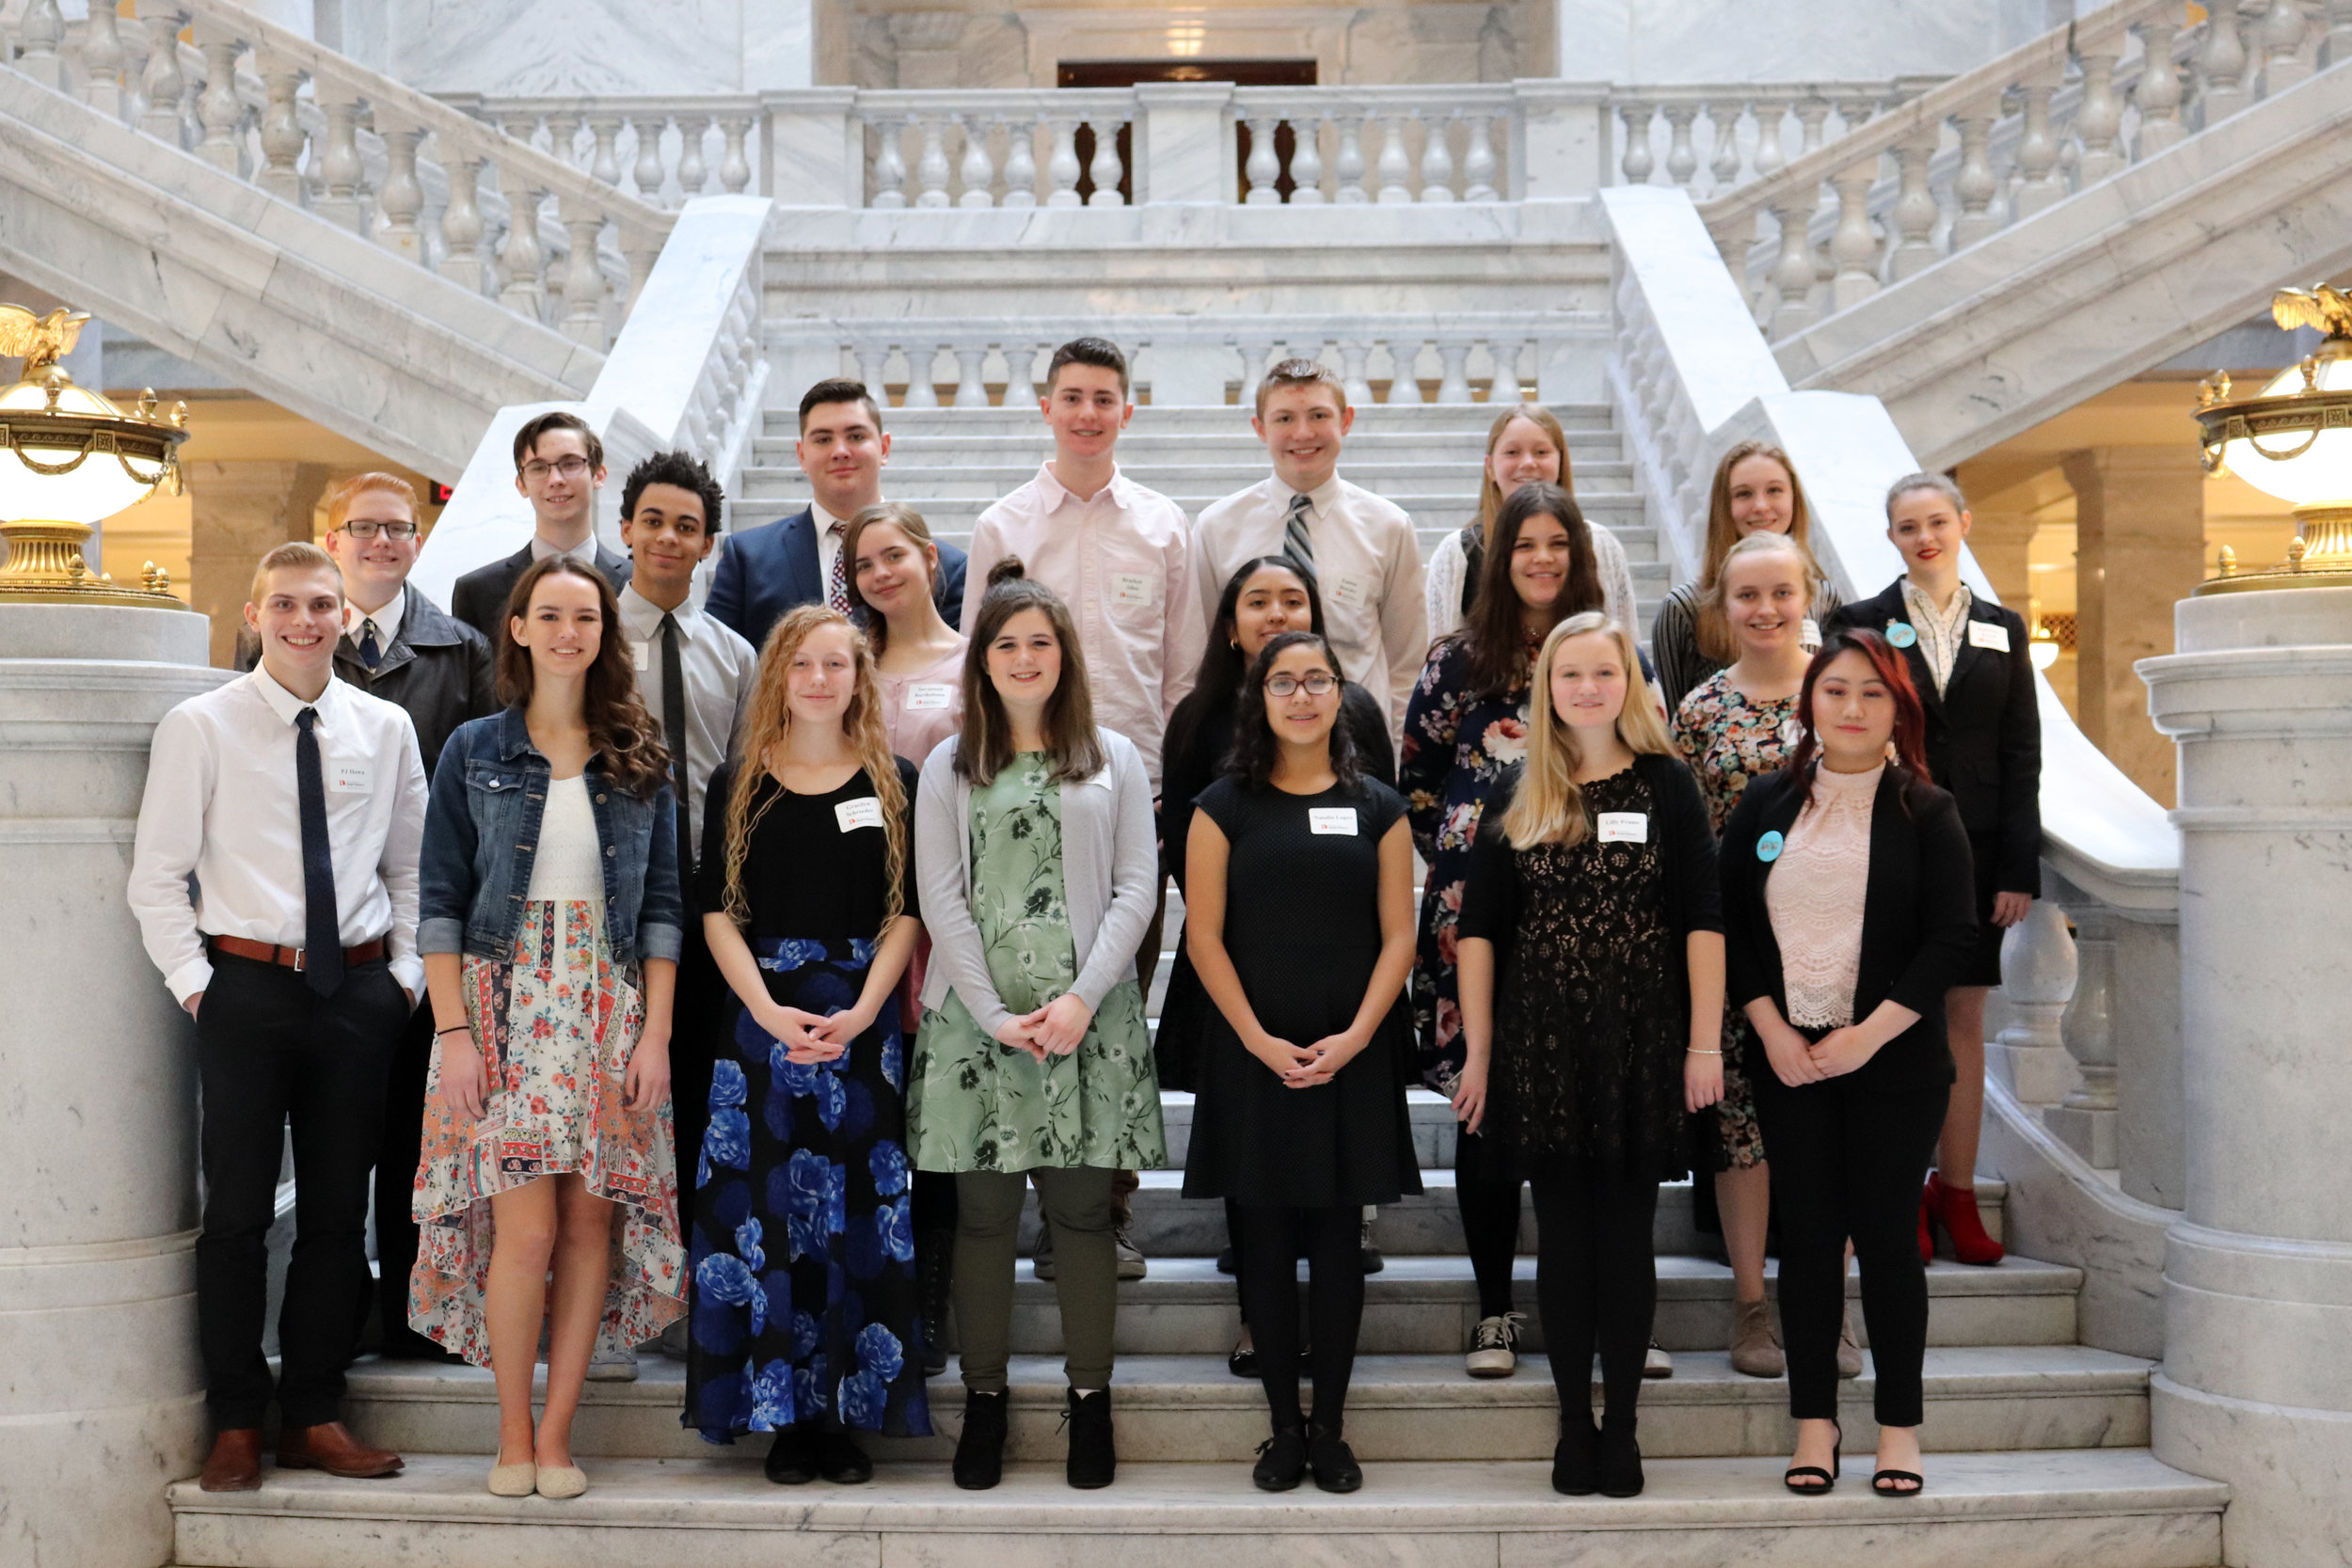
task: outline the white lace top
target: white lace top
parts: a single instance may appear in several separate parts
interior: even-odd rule
[[[1872,809],[1883,764],[1865,773],[1838,773],[1818,768],[1813,780],[1813,798],[1791,827],[1765,885],[1768,913],[1782,958],[1788,1021],[1798,1027],[1835,1028],[1853,1023],[1852,1006],[1857,978],[1869,861]]]
[[[585,775],[551,780],[526,895],[527,901],[588,902],[601,919],[604,895],[601,850]]]

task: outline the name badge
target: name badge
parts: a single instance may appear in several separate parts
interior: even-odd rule
[[[1818,621],[1809,616],[1803,619],[1801,625],[1800,641],[1801,646],[1817,650],[1822,645],[1822,635]]]
[[[1971,646],[1990,649],[2004,653],[2010,652],[2010,641],[2008,627],[2002,624],[1971,620],[1968,624],[1968,641]]]
[[[1758,838],[1756,847],[1756,854],[1760,863],[1770,863],[1777,860],[1782,852],[1785,842],[1783,833],[1778,831],[1768,831]]]
[[[630,643],[631,656],[635,670],[640,673],[650,672],[651,666],[652,643],[644,641]]]
[[[878,798],[871,796],[837,803],[834,808],[839,829],[844,834],[862,828],[880,828],[883,826],[883,808]]]
[[[1355,808],[1310,808],[1309,815],[1311,832],[1314,834],[1332,834],[1353,836],[1358,834],[1358,815]]]
[[[1362,578],[1351,575],[1336,575],[1329,578],[1331,599],[1336,604],[1353,607],[1360,606],[1368,602],[1369,583]]]
[[[373,772],[372,764],[338,762],[330,765],[326,770],[328,788],[337,793],[370,793],[373,788]]]
[[[1155,581],[1152,574],[1121,572],[1110,575],[1112,602],[1119,605],[1148,607],[1155,602]]]
[[[1887,641],[1897,649],[1909,649],[1917,642],[1917,632],[1908,622],[1889,622],[1885,634]]]
[[[908,688],[904,708],[909,711],[947,710],[951,705],[955,690],[953,686],[938,683],[916,683]]]
[[[1597,815],[1596,823],[1600,843],[1647,843],[1647,815],[1640,812],[1604,812]]]

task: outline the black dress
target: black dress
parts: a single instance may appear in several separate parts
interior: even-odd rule
[[[1587,815],[1598,828],[1575,846],[1513,849],[1501,827],[1521,775],[1515,768],[1490,798],[1473,850],[1458,935],[1495,943],[1498,970],[1484,1134],[1520,1177],[1536,1178],[1563,1169],[1645,1181],[1677,1179],[1689,1169],[1683,1083],[1689,1008],[1685,938],[1692,929],[1721,929],[1712,835],[1695,783],[1677,758],[1643,755],[1624,770],[1582,786]]]
[[[1260,1024],[1276,1037],[1304,1045],[1351,1026],[1361,1006],[1382,947],[1378,908],[1379,844],[1406,811],[1401,796],[1375,781],[1302,797],[1223,779],[1196,801],[1231,843],[1223,942]],[[1402,992],[1370,1044],[1324,1086],[1292,1089],[1245,1047],[1220,1010],[1209,1006],[1183,1196],[1311,1209],[1388,1203],[1422,1190],[1405,1096],[1413,1042],[1409,1009]]]

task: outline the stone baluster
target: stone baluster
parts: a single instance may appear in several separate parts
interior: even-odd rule
[[[529,174],[517,164],[499,163],[500,187],[508,198],[510,215],[500,260],[505,277],[500,298],[511,309],[532,320],[544,320],[547,293],[545,277],[546,255],[538,235],[539,216],[544,192],[532,183]]]
[[[1783,131],[1788,113],[1788,105],[1778,98],[1757,100],[1752,110],[1757,125],[1757,139],[1753,160],[1754,176],[1759,180],[1769,178],[1787,166],[1787,156],[1783,147]]]
[[[1278,346],[1272,340],[1244,337],[1237,341],[1243,368],[1238,401],[1244,406],[1253,405],[1258,387],[1262,383],[1264,372]]]
[[[590,114],[585,119],[593,140],[588,171],[593,178],[617,190],[620,178],[617,146],[618,135],[625,119],[623,116],[609,114]]]
[[[1699,108],[1694,104],[1669,104],[1662,109],[1669,127],[1669,149],[1665,166],[1671,183],[1688,189],[1697,170],[1698,163],[1692,138],[1692,129]]]
[[[728,195],[741,195],[750,185],[752,173],[746,153],[746,139],[753,123],[753,117],[743,114],[727,114],[717,118],[723,138],[723,155],[719,174],[722,190]]]
[[[2079,958],[2080,977],[2061,1025],[2063,1043],[2080,1075],[2080,1082],[2057,1107],[2044,1112],[2044,1123],[2052,1134],[2079,1153],[2093,1168],[2110,1170],[2118,1167],[2118,1059],[2113,1025],[2117,943],[2109,911],[2091,904],[2075,910],[2075,945]]]
[[[957,205],[968,209],[986,209],[995,206],[993,188],[995,169],[989,147],[990,126],[977,114],[970,117],[957,116],[954,119],[962,132],[964,145],[960,168],[962,189]],[[964,405],[961,388],[958,395],[960,406]]]
[[[604,222],[604,214],[574,198],[558,197],[558,216],[568,236],[569,253],[562,285],[564,307],[562,328],[566,336],[601,353],[608,345],[607,290],[597,255],[599,237]]]
[[[1825,125],[1831,107],[1827,100],[1809,96],[1797,102],[1795,110],[1801,128],[1800,156],[1819,150],[1823,144]]]
[[[2179,142],[2185,134],[2180,116],[2184,89],[2173,55],[2175,40],[2180,30],[2178,20],[2168,18],[2138,23],[2135,27],[2142,45],[2141,71],[2132,97],[2139,117],[2133,157],[2142,160]]]
[[[1007,371],[1003,405],[1009,408],[1024,407],[1036,402],[1038,396],[1034,382],[1034,365],[1041,345],[1013,341],[1002,346]]]
[[[177,0],[137,0],[136,16],[148,37],[148,59],[142,90],[148,105],[141,119],[141,128],[151,135],[175,146],[183,146],[182,100],[187,86],[180,63],[178,34],[185,13]]]
[[[1094,188],[1088,200],[1089,205],[1098,207],[1120,207],[1126,203],[1120,187],[1123,168],[1117,148],[1118,132],[1125,122],[1123,117],[1110,116],[1092,119],[1089,123],[1094,133],[1094,150],[1089,170]]]
[[[1439,383],[1436,402],[1440,404],[1469,404],[1476,401],[1467,374],[1468,360],[1476,343],[1472,339],[1438,340],[1437,346],[1441,367]]]
[[[1408,117],[1402,111],[1391,111],[1381,117],[1382,147],[1375,165],[1379,186],[1376,200],[1382,204],[1404,204],[1413,201],[1412,193],[1406,182],[1410,173],[1410,164],[1405,145],[1405,128]]]
[[[122,72],[126,54],[120,36],[119,13],[103,0],[90,8],[84,36],[82,53],[84,78],[82,92],[83,100],[103,114],[119,119],[124,109]]]
[[[1038,171],[1035,156],[1036,122],[1025,114],[1004,122],[1007,135],[1007,154],[1004,168],[1005,192],[1001,205],[1009,208],[1034,208],[1037,204],[1036,189]]]
[[[377,238],[387,248],[421,265],[426,259],[417,218],[423,206],[423,190],[418,175],[417,151],[423,134],[420,129],[391,120],[388,114],[377,114],[377,130],[386,149],[386,178],[376,201],[382,219]]]
[[[1454,166],[1450,146],[1450,118],[1434,117],[1424,120],[1424,142],[1421,169],[1422,186],[1418,198],[1424,203],[1450,203],[1457,199],[1453,185]]]
[[[909,369],[903,406],[933,409],[939,406],[932,369],[940,345],[918,345],[911,342],[904,346]]]
[[[1422,345],[1422,340],[1402,336],[1390,340],[1387,344],[1392,362],[1391,377],[1387,402],[1391,404],[1422,405],[1426,402],[1418,377],[1418,361]]]
[[[1727,103],[1708,104],[1708,111],[1710,126],[1710,157],[1708,167],[1713,191],[1720,193],[1738,185],[1741,164],[1737,134],[1743,104],[1736,101]]]
[[[1896,241],[1890,260],[1890,277],[1897,281],[1914,275],[1940,260],[1931,236],[1942,211],[1930,186],[1930,166],[1940,141],[1940,126],[1931,128],[1896,149],[1899,173],[1899,193],[1893,210]]]
[[[1342,363],[1343,387],[1351,406],[1370,405],[1375,402],[1374,391],[1365,373],[1371,344],[1357,340],[1342,340],[1338,345]]]
[[[2323,11],[2328,29],[2319,51],[2319,60],[2323,67],[2331,67],[2352,58],[2352,0],[2323,0]]]
[[[2062,177],[2058,176],[2059,146],[2050,125],[2050,103],[2058,84],[2054,82],[2028,82],[2017,88],[2023,100],[2023,125],[2015,154],[2018,182],[2012,203],[2012,216],[2020,221],[2047,208],[2068,194]]]
[[[2249,100],[2246,83],[2248,57],[2242,36],[2237,0],[2217,0],[2208,8],[2206,40],[2199,64],[2204,84],[2201,97],[2203,125],[2208,128],[2243,108]]]
[[[860,382],[878,399],[886,401],[886,371],[891,346],[885,341],[869,341],[850,344],[850,350],[858,363]]]
[[[1960,163],[1954,177],[1953,190],[1959,210],[1952,226],[1949,247],[1956,252],[1981,241],[2001,229],[2003,218],[1993,207],[2001,188],[1991,163],[1989,145],[1994,114],[1979,111],[1957,118],[1961,142]]]
[[[990,406],[982,368],[990,349],[985,343],[976,347],[959,346],[953,351],[961,368],[953,405],[959,408],[984,408]]]
[[[1336,189],[1335,199],[1338,204],[1361,204],[1371,200],[1365,185],[1366,163],[1362,149],[1363,115],[1350,112],[1334,116],[1338,135],[1334,172]]]
[[[1052,148],[1047,166],[1048,193],[1045,204],[1050,207],[1076,207],[1083,201],[1076,189],[1083,171],[1075,150],[1075,134],[1078,122],[1069,119],[1056,119],[1049,121]]]
[[[65,24],[57,0],[26,0],[17,21],[16,44],[19,52],[13,63],[15,69],[52,90],[64,90],[66,85],[65,63],[59,52],[65,38]]]
[[[1832,310],[1843,310],[1875,293],[1881,285],[1876,271],[1879,250],[1867,205],[1868,192],[1878,177],[1879,158],[1869,157],[1851,165],[1831,176],[1839,202],[1839,218],[1828,247],[1836,270],[1832,284]]]
[[[1652,119],[1656,110],[1651,104],[1638,101],[1621,103],[1620,111],[1625,130],[1625,147],[1620,161],[1620,171],[1625,184],[1643,185],[1649,183],[1656,166],[1652,144]]]
[[[1490,131],[1492,117],[1484,111],[1470,111],[1465,117],[1468,137],[1462,169],[1465,187],[1462,198],[1469,202],[1491,202],[1501,198],[1496,184],[1498,163]]]
[[[1323,167],[1320,145],[1321,117],[1311,114],[1291,119],[1295,143],[1290,167],[1294,186],[1289,203],[1301,206],[1324,204],[1325,197],[1321,185]],[[1474,129],[1474,135],[1483,135],[1483,119]]]
[[[874,191],[868,206],[876,209],[894,210],[905,208],[907,203],[904,188],[908,173],[901,150],[902,123],[898,121],[882,119],[866,121],[877,136],[877,151],[874,168]]]
[[[2302,0],[2271,0],[2258,35],[2265,53],[2261,95],[2270,97],[2308,78],[2312,71],[2299,55],[2306,24]]]
[[[706,132],[711,121],[705,116],[688,116],[679,118],[680,153],[676,171],[682,201],[703,194],[709,181],[709,169],[705,151]]]
[[[615,224],[622,256],[628,266],[628,283],[627,295],[619,304],[617,319],[625,321],[629,311],[633,309],[657,261],[666,235],[658,230],[633,230]]]
[[[453,149],[443,150],[440,160],[448,181],[448,195],[440,222],[445,252],[437,265],[441,275],[477,293],[485,289],[485,270],[482,250],[485,226],[479,199],[479,178],[485,160],[470,152]]]
[[[578,135],[581,122],[577,113],[548,114],[545,121],[548,137],[548,151],[561,162],[575,168],[583,167],[578,150]]]
[[[303,182],[298,164],[309,140],[298,119],[297,96],[303,72],[296,63],[257,52],[257,63],[265,83],[266,105],[259,135],[264,164],[255,178],[262,189],[281,199],[299,204],[303,198]],[[91,16],[107,14],[102,0]]]
[[[2072,1085],[2073,1072],[2062,1034],[2070,999],[2078,995],[2078,956],[2062,910],[2051,899],[2036,899],[2027,916],[2004,934],[1999,958],[2003,997],[2010,1018],[1994,1041],[1990,1066],[2020,1102],[2031,1106],[2051,1107]]]
[[[1843,124],[1843,135],[1851,135],[1875,117],[1879,108],[1879,101],[1874,98],[1839,99],[1835,105]]]
[[[2120,39],[2082,54],[2082,90],[2074,127],[2081,148],[2075,170],[2082,186],[2105,180],[2124,166],[2125,159],[2119,143],[2122,123],[2122,104],[2114,88],[2113,79],[2121,44]]]
[[[1243,120],[1250,135],[1250,149],[1244,170],[1249,184],[1243,203],[1249,205],[1273,205],[1280,202],[1278,182],[1281,171],[1276,147],[1278,118],[1261,115]]]
[[[1818,276],[1809,229],[1814,203],[1800,197],[1772,210],[1780,230],[1779,253],[1771,273],[1771,283],[1777,293],[1767,325],[1771,338],[1783,339],[1810,325],[1816,317],[1811,301]]]
[[[631,117],[627,123],[634,143],[631,176],[636,194],[644,200],[657,206],[668,206],[664,196],[665,171],[661,151],[661,141],[667,127],[667,118],[658,113]],[[686,150],[689,139],[681,123],[681,156]],[[686,188],[681,181],[680,198],[691,197],[694,192]]]
[[[115,32],[122,53],[120,78],[120,116],[126,125],[141,127],[149,106],[145,85],[153,44],[149,31],[135,16],[127,24],[118,21]]]
[[[1521,365],[1528,345],[1524,339],[1507,338],[1490,342],[1489,349],[1493,369],[1488,396],[1489,402],[1517,403],[1523,401]]]
[[[313,92],[326,119],[326,144],[322,155],[314,146],[325,193],[314,204],[315,211],[352,232],[364,234],[365,211],[358,187],[365,172],[357,139],[358,99],[352,89],[338,81],[313,77]]]
[[[919,120],[922,142],[916,168],[916,179],[921,190],[914,205],[919,208],[935,210],[952,205],[948,191],[950,167],[944,150],[944,138],[947,120],[934,114]]]

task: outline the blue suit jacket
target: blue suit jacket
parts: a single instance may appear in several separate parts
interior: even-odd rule
[[[758,649],[772,627],[790,609],[826,599],[826,586],[821,578],[813,512],[805,508],[782,521],[731,533],[720,554],[706,609]],[[961,626],[967,559],[963,550],[944,542],[938,544],[940,570],[932,585],[934,601],[950,626]]]

